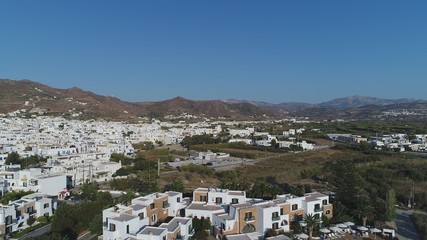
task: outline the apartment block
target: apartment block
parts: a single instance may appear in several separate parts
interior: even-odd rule
[[[37,193],[33,193],[25,196],[18,200],[13,201],[6,205],[0,205],[0,234],[6,234],[14,232],[20,229],[24,229],[29,226],[27,226],[27,219],[31,217],[36,218],[41,216],[45,216],[49,217],[53,215],[53,210],[55,207],[51,198],[48,198],[46,194]]]

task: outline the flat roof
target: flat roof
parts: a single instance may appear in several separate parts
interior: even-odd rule
[[[170,191],[166,193],[168,194],[167,195],[171,197],[177,196],[181,194],[182,193]]]
[[[140,233],[140,234],[149,235],[151,234],[157,236],[158,236],[165,232],[163,231],[167,231],[167,229],[166,228],[152,227],[145,227]]]
[[[228,240],[252,240],[248,235],[244,234],[239,234],[237,235],[227,235],[226,238]]]
[[[234,220],[234,218],[233,218],[227,214],[217,214],[218,217],[224,220]]]
[[[239,204],[232,204],[233,207],[238,208],[244,208],[255,207],[248,203],[241,203]]]
[[[316,201],[321,199],[319,198],[323,198],[328,197],[327,195],[317,192],[312,192],[314,193],[309,193],[304,195],[306,201]]]
[[[229,193],[228,191],[229,195],[240,196],[244,196],[245,195],[244,191],[229,191]]]
[[[191,203],[187,208],[187,209],[192,210],[205,210],[210,211],[223,210],[220,206],[208,204],[200,203]]]
[[[111,220],[113,220],[121,222],[126,222],[131,220],[137,218],[137,216],[125,214],[120,214],[120,216],[118,217],[111,218]]]
[[[136,211],[144,209],[146,206],[139,204],[134,204],[129,207],[132,208],[132,210]]]
[[[187,224],[187,223],[192,220],[189,218],[185,218],[175,217],[168,223],[164,223],[159,226],[162,227],[167,228],[168,232],[173,232],[180,226],[180,222],[183,225]]]

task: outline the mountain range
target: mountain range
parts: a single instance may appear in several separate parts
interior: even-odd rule
[[[385,99],[361,96],[355,96],[340,98],[317,104],[290,102],[275,104],[264,102],[231,99],[223,100],[191,100],[180,97],[158,102],[127,102],[114,97],[98,95],[94,93],[77,88],[61,89],[53,88],[43,84],[28,80],[17,80],[0,79],[0,113],[5,114],[24,109],[26,114],[40,113],[47,115],[71,116],[83,119],[100,118],[131,121],[143,117],[163,117],[167,115],[179,116],[184,113],[201,117],[220,117],[232,119],[249,119],[270,117],[275,118],[282,118],[288,116],[300,116],[323,119],[338,118],[363,118],[400,116],[404,113],[409,116],[423,116],[427,114],[427,101],[407,98],[401,99]]]

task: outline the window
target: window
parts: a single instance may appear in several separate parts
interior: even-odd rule
[[[112,232],[116,231],[116,226],[117,225],[110,223],[109,231],[113,231]]]
[[[129,234],[129,225],[127,225],[126,228],[126,233]]]
[[[156,222],[157,218],[156,214],[153,214],[151,217],[151,221],[154,222]]]
[[[154,209],[155,208],[155,204],[153,203],[150,204],[150,209]]]
[[[323,200],[322,203],[322,205],[328,205],[328,201],[327,200]]]
[[[280,215],[284,215],[284,209],[282,208],[280,208]]]
[[[275,230],[279,228],[279,226],[277,222],[272,224],[272,229]]]
[[[178,204],[180,201],[181,203],[181,198],[179,196],[177,199]]]
[[[45,209],[49,207],[49,203],[46,203],[43,205],[44,209]]]
[[[221,226],[222,230],[226,230],[225,224],[223,223],[221,223]]]
[[[10,215],[6,217],[6,225],[10,225],[12,222],[12,215]]]
[[[216,204],[222,204],[222,198],[221,197],[217,197],[215,201]]]
[[[238,204],[238,199],[237,198],[233,198],[232,200],[232,204]]]
[[[283,220],[281,224],[281,226],[287,226],[289,224],[287,220]]]
[[[200,201],[202,202],[206,202],[207,200],[207,196],[200,196]]]
[[[140,220],[144,219],[144,213],[142,212],[138,214]]]
[[[245,221],[250,221],[254,220],[254,217],[252,216],[252,212],[246,212],[245,215]]]
[[[170,206],[168,202],[169,201],[163,201],[163,206],[161,207],[166,208],[168,208]]]
[[[298,209],[298,204],[293,204],[292,207],[292,211],[294,211]]]
[[[331,211],[330,210],[326,210],[325,214],[327,215],[331,214]]]
[[[163,240],[166,240],[166,236],[163,236]]]
[[[320,219],[320,214],[315,214],[314,217],[317,221],[318,220]]]

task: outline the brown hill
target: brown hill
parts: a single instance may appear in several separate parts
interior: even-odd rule
[[[42,112],[48,115],[75,116],[83,119],[94,118],[107,118],[117,120],[131,120],[146,116],[153,117],[159,117],[167,115],[178,115],[185,113],[198,116],[236,118],[246,118],[262,116],[269,113],[260,108],[248,103],[242,103],[230,104],[218,100],[206,101],[195,101],[186,99],[179,97],[165,101],[155,102],[134,103],[123,101],[118,98],[98,95],[91,92],[82,90],[78,88],[62,89],[57,89],[35,82],[27,80],[16,81],[12,80],[0,80],[0,113],[8,113],[19,110],[24,109],[28,112]]]
[[[0,80],[0,113],[6,113],[18,110],[25,109],[29,112],[43,112],[49,115],[57,115],[70,116],[77,113],[81,118],[98,117],[110,117],[116,119],[132,118],[138,115],[140,109],[136,104],[125,102],[113,97],[107,97],[98,95],[88,91],[84,91],[78,88],[62,89],[57,89],[35,82],[27,80],[18,81],[10,80]]]
[[[231,104],[218,100],[211,100],[197,101],[186,99],[182,97],[177,97],[166,101],[146,103],[139,103],[145,111],[145,115],[154,116],[165,114],[178,116],[184,113],[199,116],[214,117],[237,118],[259,117],[268,114],[268,112],[256,106],[249,103],[241,103]]]

